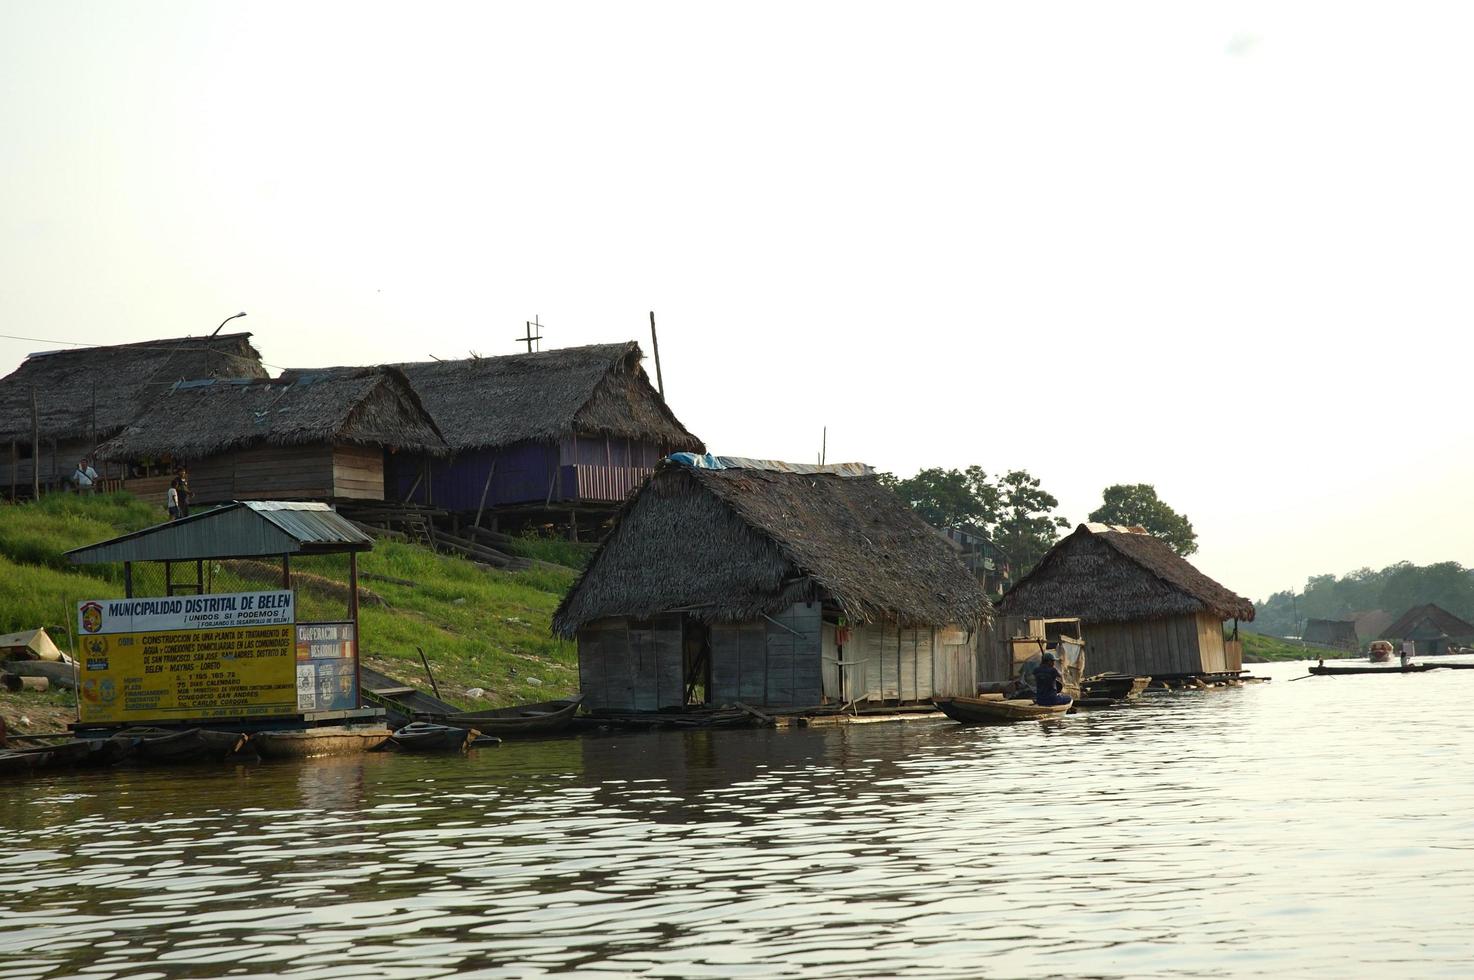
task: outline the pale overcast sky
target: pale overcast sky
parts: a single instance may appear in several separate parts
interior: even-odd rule
[[[904,475],[928,465],[1030,469],[1078,523],[1110,482],[1150,482],[1196,525],[1202,570],[1256,600],[1315,574],[1403,560],[1474,562],[1474,534],[1466,514],[1474,463],[1466,403],[1474,167],[1467,100],[1474,86],[1469,7],[1456,4],[887,4],[97,3],[0,1],[0,270],[0,333],[52,341],[112,343],[209,331],[237,310],[270,365],[301,366],[511,353],[526,318],[541,316],[549,347],[637,339],[649,351],[647,311],[657,310],[669,402],[715,452],[812,461],[827,424],[830,460],[861,459]],[[0,338],[0,372],[47,343]]]

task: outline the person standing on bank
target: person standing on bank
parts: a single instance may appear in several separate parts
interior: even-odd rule
[[[176,476],[169,485],[166,496],[166,506],[171,520],[178,520],[180,517],[180,503],[179,480]]]
[[[1057,666],[1058,658],[1054,651],[1046,651],[1042,656],[1041,663],[1034,671],[1036,698],[1036,704],[1043,706],[1051,706],[1069,703],[1072,699],[1064,693],[1064,678]]]
[[[179,518],[189,517],[189,506],[192,495],[188,480],[187,468],[180,466],[176,474],[176,480],[178,491]]]
[[[79,493],[89,493],[94,490],[98,476],[97,472],[90,464],[89,460],[85,457],[78,462],[77,467],[72,476],[72,480]]]

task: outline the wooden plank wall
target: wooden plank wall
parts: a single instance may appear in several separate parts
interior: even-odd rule
[[[1204,672],[1223,672],[1229,670],[1225,647],[1222,621],[1208,613],[1199,613],[1196,618],[1196,629],[1202,666]]]
[[[590,708],[649,711],[681,706],[684,701],[682,650],[682,616],[673,614],[661,616],[639,625],[622,616],[595,621],[579,631],[578,644],[580,687]]]
[[[325,500],[332,498],[334,487],[334,450],[327,444],[292,446],[258,446],[208,457],[188,464],[189,481],[193,496],[192,506],[235,499],[258,500],[285,499]]]
[[[339,444],[332,448],[332,471],[333,493],[334,498],[353,499],[383,500],[385,487],[385,452],[382,448],[366,446]]]
[[[717,704],[741,701],[755,706],[788,707],[818,705],[823,695],[821,607],[817,604],[798,603],[768,620],[735,624],[714,624],[711,629],[712,702]]]
[[[979,679],[975,654],[976,644],[969,641],[968,633],[960,629],[939,629],[934,632],[935,655],[931,696],[975,696]]]
[[[1089,674],[1111,671],[1141,675],[1199,673],[1205,670],[1199,644],[1199,625],[1195,616],[1179,616],[1118,623],[1091,624],[1084,627],[1086,647],[1086,669]]]

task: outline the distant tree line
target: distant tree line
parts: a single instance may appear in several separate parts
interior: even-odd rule
[[[1298,635],[1307,619],[1349,620],[1362,613],[1379,609],[1396,617],[1414,606],[1433,603],[1464,619],[1474,621],[1474,573],[1457,562],[1445,562],[1421,566],[1406,561],[1377,570],[1365,567],[1339,577],[1331,573],[1309,577],[1303,591],[1288,590],[1274,593],[1264,601],[1255,603],[1256,617],[1250,628],[1257,632],[1283,636]]]
[[[937,528],[956,528],[989,538],[1008,565],[1013,582],[1027,573],[1059,539],[1062,531],[1070,527],[1070,521],[1055,513],[1059,500],[1042,488],[1040,480],[1022,469],[991,478],[981,466],[974,465],[961,470],[930,467],[904,479],[882,471],[877,478],[905,500],[923,520]],[[1159,499],[1153,485],[1113,485],[1103,490],[1103,503],[1088,519],[1113,524],[1138,525],[1167,541],[1178,554],[1189,555],[1198,548],[1191,522]]]

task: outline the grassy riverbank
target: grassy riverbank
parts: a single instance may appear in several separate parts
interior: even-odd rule
[[[543,699],[570,693],[578,686],[574,646],[550,636],[550,616],[576,575],[576,570],[541,566],[521,572],[500,572],[410,544],[382,541],[359,559],[362,585],[383,601],[364,601],[361,607],[361,650],[366,663],[424,689],[430,688],[415,648],[423,648],[444,698],[470,707]],[[63,552],[157,523],[164,514],[124,493],[86,497],[53,494],[37,503],[0,506],[0,633],[45,626],[61,648],[70,649],[68,630],[77,600],[122,595],[121,567],[70,565]],[[588,550],[549,541],[527,541],[523,549],[545,561],[582,559]],[[6,701],[0,708],[11,719],[17,710]],[[481,698],[466,697],[467,689],[483,688]]]
[[[1343,653],[1312,647],[1308,648],[1297,642],[1248,632],[1241,630],[1240,636],[1244,644],[1244,659],[1246,663],[1301,660],[1324,658],[1345,657]],[[1250,657],[1258,658],[1251,662]]]

